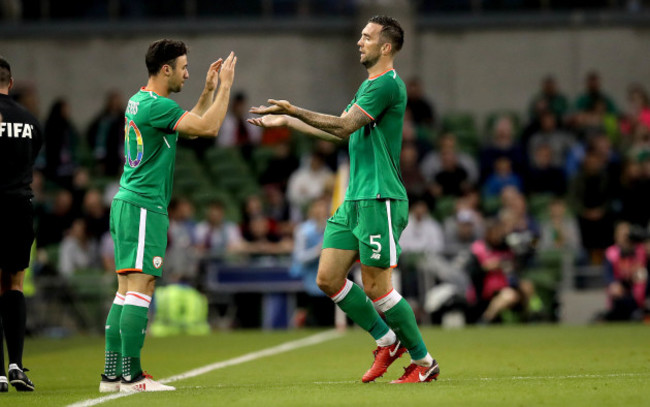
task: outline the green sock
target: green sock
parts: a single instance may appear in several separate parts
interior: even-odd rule
[[[126,380],[130,380],[140,375],[142,371],[140,360],[141,352],[144,342],[148,318],[148,308],[146,307],[125,304],[123,308],[121,320],[122,352],[122,364],[123,376]]]
[[[390,326],[402,343],[408,350],[413,360],[423,359],[428,353],[426,346],[424,343],[416,321],[414,313],[407,301],[400,296],[401,299],[389,309],[383,311],[386,319],[386,323]]]
[[[346,285],[340,293],[332,297],[335,303],[357,324],[365,330],[369,332],[375,340],[379,339],[388,333],[389,328],[376,311],[371,301],[360,287],[347,279]]]
[[[104,374],[110,378],[120,377],[122,373],[122,344],[120,332],[120,321],[122,313],[123,305],[119,304],[113,303],[108,314],[105,327],[105,359]]]

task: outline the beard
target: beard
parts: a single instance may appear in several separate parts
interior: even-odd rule
[[[170,89],[170,93],[177,93],[181,91],[183,84],[182,82],[178,82],[180,83],[171,84]]]
[[[367,70],[373,67],[378,62],[379,58],[380,57],[369,58],[367,55],[365,60],[361,62]]]

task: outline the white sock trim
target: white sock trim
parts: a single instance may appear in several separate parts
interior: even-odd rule
[[[354,283],[350,280],[346,279],[346,283],[344,285],[339,291],[339,292],[330,297],[334,302],[334,303],[338,303],[344,299],[350,291],[351,290]]]
[[[427,354],[424,358],[411,361],[415,364],[419,366],[428,367],[432,366],[433,362],[433,360],[432,356],[428,353]]]
[[[124,305],[125,299],[125,297],[118,293],[116,293],[115,300],[114,298],[113,304],[120,305]]]
[[[390,292],[379,298],[373,301],[374,304],[377,309],[382,312],[386,312],[396,305],[403,297],[393,288]]]
[[[149,308],[151,301],[151,297],[144,294],[132,291],[127,291],[126,298],[123,305],[132,305],[147,308]]]
[[[384,336],[376,340],[377,345],[383,347],[393,345],[397,340],[396,334],[391,330],[389,330]]]

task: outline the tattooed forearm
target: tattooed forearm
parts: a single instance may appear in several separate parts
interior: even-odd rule
[[[351,133],[371,122],[371,119],[362,112],[355,106],[344,116],[340,117],[329,115],[321,114],[297,107],[293,116],[299,119],[305,123],[341,138],[348,138]]]

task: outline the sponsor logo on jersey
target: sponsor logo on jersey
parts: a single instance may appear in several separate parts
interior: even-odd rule
[[[0,137],[15,138],[27,138],[32,139],[32,135],[34,131],[34,126],[29,124],[24,123],[20,123],[0,122]]]
[[[375,253],[371,255],[371,259],[378,260],[382,257],[381,256],[379,253]]]
[[[158,256],[157,256],[153,258],[153,266],[157,269],[159,269],[162,265],[163,261],[162,257]]]

